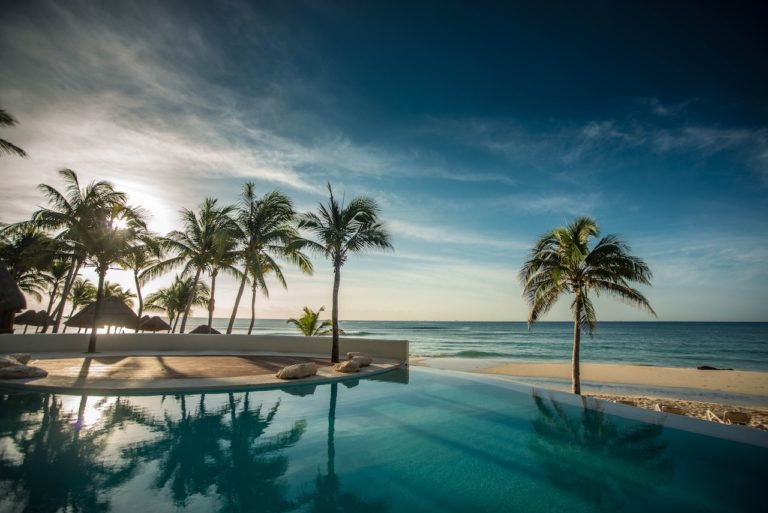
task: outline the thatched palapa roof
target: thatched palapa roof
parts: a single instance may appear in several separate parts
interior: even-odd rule
[[[26,300],[23,294],[4,265],[0,265],[0,311],[10,311],[19,312],[26,307]]]
[[[14,320],[14,324],[19,325],[28,325],[37,326],[38,318],[37,312],[33,310],[28,310],[23,313],[16,316]]]
[[[150,318],[147,315],[147,319],[142,321],[139,326],[139,329],[143,331],[150,331],[154,332],[161,331],[166,331],[170,330],[171,326],[158,316],[154,316]]]
[[[200,325],[193,330],[188,333],[193,334],[221,334],[218,330],[211,328],[210,329],[208,325]]]
[[[136,328],[140,319],[129,306],[125,305],[118,297],[107,297],[102,299],[100,317],[97,327],[114,326],[118,326],[132,328]],[[88,305],[64,323],[71,327],[89,328],[93,328],[96,303],[93,303]]]

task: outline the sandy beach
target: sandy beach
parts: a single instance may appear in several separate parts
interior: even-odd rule
[[[686,368],[659,367],[623,364],[583,363],[581,367],[582,390],[584,394],[611,401],[629,403],[641,408],[654,409],[661,407],[679,408],[685,415],[705,419],[708,410],[721,417],[727,412],[743,412],[750,416],[749,426],[768,430],[768,372],[729,370],[702,370]],[[560,380],[548,386],[568,391],[571,374],[571,364],[566,362],[558,363],[509,362],[476,359],[413,358],[408,362],[412,365],[502,376],[512,379],[519,378],[523,381],[530,378]],[[640,391],[636,393],[609,394],[591,387],[589,383],[617,385],[626,385]],[[739,405],[736,400],[707,400],[706,397],[727,397],[729,393],[751,397],[750,406]],[[690,391],[702,396],[705,400],[690,400]],[[654,394],[641,392],[644,387],[654,390]]]

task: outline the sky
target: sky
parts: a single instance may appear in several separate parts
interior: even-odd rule
[[[246,180],[254,181],[260,194],[277,189],[291,196],[300,212],[312,210],[327,198],[326,182],[344,199],[365,194],[377,200],[395,251],[353,255],[341,271],[341,319],[466,320],[523,321],[528,315],[516,274],[538,236],[583,214],[596,218],[604,234],[619,234],[654,271],[653,286],[642,288],[662,321],[768,321],[768,31],[763,29],[768,12],[765,2],[398,2],[241,1],[203,2],[30,2],[5,3],[0,18],[0,107],[12,113],[20,124],[0,129],[0,136],[27,150],[29,158],[0,157],[0,222],[24,221],[45,201],[36,186],[41,183],[63,187],[56,170],[73,168],[84,182],[105,178],[151,212],[150,228],[161,234],[179,226],[179,208],[195,208],[208,195],[233,204]],[[286,265],[288,290],[270,282],[270,297],[257,299],[258,318],[297,317],[303,306],[331,308],[331,263],[316,255],[314,276],[305,276]],[[602,296],[596,301],[600,320],[650,320],[646,313]],[[222,277],[217,284],[216,316],[228,316],[234,303],[236,281]],[[568,299],[563,299],[544,320],[569,320]],[[134,290],[131,277],[116,269],[106,277]],[[147,293],[168,284],[170,275],[146,285]],[[239,315],[249,314],[246,300]]]

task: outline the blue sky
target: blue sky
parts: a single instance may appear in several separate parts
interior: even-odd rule
[[[538,235],[583,213],[596,217],[605,233],[620,233],[655,271],[654,287],[645,290],[661,320],[768,320],[768,62],[764,57],[766,8],[748,3],[684,2],[554,2],[498,6],[494,3],[298,2],[30,2],[5,7],[0,24],[0,104],[21,122],[1,135],[28,150],[30,159],[0,159],[3,188],[0,221],[26,219],[43,200],[34,187],[39,183],[57,184],[56,169],[74,168],[84,180],[109,179],[154,214],[150,226],[160,233],[176,227],[179,207],[194,207],[208,194],[232,203],[245,180],[254,180],[262,191],[281,189],[304,211],[324,200],[326,181],[341,195],[367,194],[378,200],[393,237],[395,252],[354,257],[344,268],[341,292],[342,319],[525,320],[527,313],[515,274]],[[331,266],[317,257],[314,277],[289,272],[287,292],[273,285],[270,300],[259,299],[259,317],[295,316],[304,305],[331,307]],[[598,314],[602,320],[640,320],[648,317],[620,303],[600,299]],[[235,283],[224,279],[217,295],[217,315],[226,316],[233,302]],[[567,301],[562,301],[547,319],[568,319]],[[108,278],[130,285],[129,277],[116,270]],[[165,283],[160,279],[147,287],[150,292]]]

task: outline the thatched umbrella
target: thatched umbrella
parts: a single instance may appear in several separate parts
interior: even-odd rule
[[[26,333],[29,325],[38,326],[38,320],[37,313],[33,310],[28,310],[15,317],[14,324],[19,325],[24,325],[24,329],[23,333]]]
[[[23,294],[5,267],[6,266],[0,264],[0,333],[13,333],[13,328],[15,315],[23,310],[26,306],[26,300]]]
[[[193,334],[221,334],[218,330],[211,328],[207,325],[200,325],[193,330],[188,333]]]
[[[102,298],[100,316],[97,327],[114,326],[133,328],[137,326],[140,320],[130,307],[124,304],[120,298],[113,296]],[[65,322],[66,326],[82,328],[94,328],[95,302],[88,305]]]
[[[158,316],[154,316],[150,318],[146,316],[148,318],[140,323],[139,328],[142,331],[149,331],[153,332],[162,331],[168,331],[171,329],[170,325]]]

